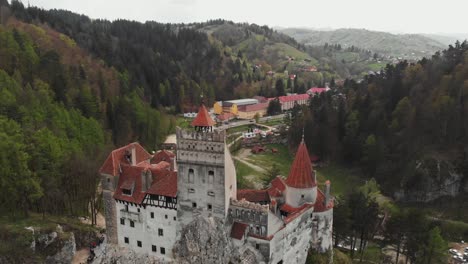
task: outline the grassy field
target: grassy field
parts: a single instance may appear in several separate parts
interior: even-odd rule
[[[190,126],[190,124],[193,119],[186,118],[179,116],[176,119],[176,125],[181,128],[189,128]]]
[[[253,188],[253,186],[251,182],[246,178],[251,175],[262,176],[252,168],[239,161],[235,160],[234,163],[236,168],[237,184],[237,188],[240,189],[249,189]]]
[[[284,124],[284,120],[282,119],[272,119],[274,120],[269,120],[262,122],[258,122],[261,124],[269,126],[274,126],[282,124]]]
[[[331,164],[324,167],[315,168],[317,172],[317,179],[321,188],[323,189],[326,180],[331,180],[331,190],[333,195],[338,196],[343,196],[351,192],[355,188],[365,183],[361,178],[358,171],[354,170],[335,164]],[[271,145],[266,145],[267,149],[275,148],[278,149],[278,153],[273,153],[269,151],[259,154],[249,154],[246,158],[246,160],[266,170],[275,164],[277,165],[282,176],[287,177],[294,158],[293,154],[290,153],[286,145],[278,144],[269,144]],[[237,170],[238,178],[242,178],[248,175],[254,175],[261,174],[244,164],[240,164],[240,166]]]
[[[293,161],[293,157],[290,153],[286,145],[278,144],[270,144],[265,146],[269,150],[260,154],[253,154],[249,156],[249,160],[256,165],[265,169],[266,170],[270,168],[275,164],[277,165],[280,171],[280,174],[286,177],[289,173],[290,167]],[[271,148],[275,148],[279,151],[276,153],[272,153],[270,150]]]

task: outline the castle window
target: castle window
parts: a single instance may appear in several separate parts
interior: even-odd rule
[[[130,227],[134,227],[134,221],[130,221]]]
[[[120,221],[121,225],[125,225],[125,219],[124,218],[120,218]]]
[[[175,215],[173,218],[173,219],[175,222],[177,218],[176,217]]]
[[[137,241],[137,245],[138,247],[142,247],[142,242],[141,241]]]
[[[107,182],[110,182],[110,178],[107,178]]]
[[[163,254],[165,254],[165,249],[166,248],[162,247],[160,249],[161,254],[165,255]]]
[[[159,236],[163,236],[163,229],[159,228],[158,230],[158,234]]]
[[[150,214],[151,218],[154,218],[154,212],[151,212]]]
[[[255,246],[258,251],[260,249],[260,245],[257,243],[256,242],[256,246]]]
[[[192,204],[193,209],[194,208],[198,207],[197,206],[197,205],[194,201]]]
[[[194,171],[193,169],[189,169],[188,175],[188,179],[189,183],[194,183]]]
[[[208,182],[210,183],[208,184],[213,184],[214,178],[214,171],[210,170],[208,174],[209,178]]]
[[[125,211],[129,212],[127,211],[129,211],[128,206],[129,205],[125,205]]]
[[[126,195],[131,195],[131,190],[129,189],[122,189],[122,193]]]
[[[166,213],[165,218],[166,219],[168,219],[168,215]]]
[[[195,189],[191,188],[189,188],[188,191],[190,193],[195,193]]]
[[[208,209],[208,210],[212,210],[212,205],[210,204],[207,205]]]
[[[152,245],[152,252],[156,252],[157,250],[156,246],[154,245]]]
[[[137,211],[140,212],[140,209],[138,207]]]
[[[127,244],[129,244],[129,238],[128,237],[124,237],[124,242]]]
[[[207,192],[208,196],[215,196],[215,193],[213,191],[209,191]]]

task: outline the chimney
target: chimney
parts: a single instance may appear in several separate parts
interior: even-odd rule
[[[325,206],[327,206],[330,200],[330,185],[331,183],[328,179],[325,183],[325,188],[326,186],[325,193]]]
[[[136,164],[136,150],[135,146],[132,146],[131,151],[131,162],[132,166],[135,166]]]
[[[142,192],[146,192],[149,188],[149,186],[151,183],[151,172],[148,170],[144,170],[141,174],[141,190]]]

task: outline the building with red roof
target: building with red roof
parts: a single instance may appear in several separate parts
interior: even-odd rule
[[[307,90],[307,95],[308,93],[311,97],[312,96],[323,93],[324,92],[326,92],[330,90],[331,89],[327,87],[325,88],[313,87]]]
[[[281,105],[281,109],[282,111],[286,111],[291,109],[296,105],[304,105],[308,104],[308,103],[310,96],[309,94],[290,94],[292,95],[280,96],[278,98]],[[269,101],[276,99],[274,98],[269,98]]]
[[[325,191],[320,191],[306,143],[302,141],[299,145],[287,177],[277,176],[263,189],[237,189],[236,170],[225,140],[225,131],[213,128],[214,123],[203,104],[189,129],[176,128],[177,153],[166,150],[161,150],[151,155],[138,143],[132,143],[111,152],[101,168],[103,194],[106,216],[106,229],[108,241],[130,249],[136,252],[157,257],[166,262],[174,261],[173,250],[178,234],[190,223],[200,217],[221,219],[233,242],[241,252],[250,252],[251,262],[281,263],[304,263],[310,247],[319,252],[324,252],[332,248],[332,228],[334,200],[330,193],[331,181],[325,181]]]

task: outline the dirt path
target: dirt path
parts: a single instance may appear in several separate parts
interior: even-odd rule
[[[232,157],[236,160],[243,163],[244,164],[250,167],[256,171],[261,173],[265,173],[267,171],[263,168],[253,164],[248,161],[247,161],[244,159],[243,159],[236,157]]]

